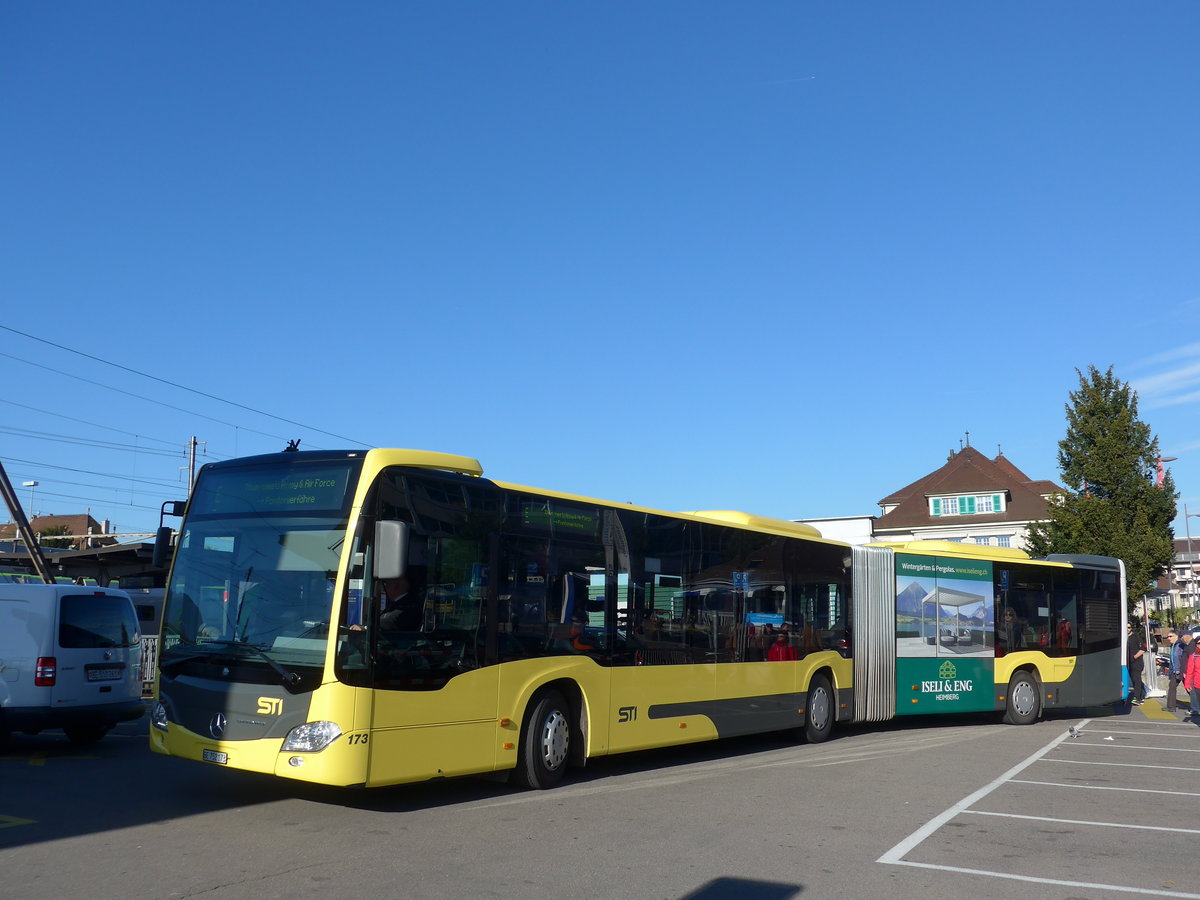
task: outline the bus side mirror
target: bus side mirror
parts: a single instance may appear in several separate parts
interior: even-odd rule
[[[152,567],[157,568],[164,568],[170,546],[172,534],[172,529],[168,526],[164,526],[157,529],[156,534],[152,557]]]
[[[156,532],[155,540],[152,557],[152,566],[156,568],[164,568],[171,542],[172,528],[163,525],[163,520],[167,515],[182,517],[186,511],[187,501],[165,501],[160,508],[160,525]]]
[[[377,522],[375,528],[373,575],[378,580],[396,579],[405,574],[407,567],[407,556],[410,528],[406,522],[387,520]]]

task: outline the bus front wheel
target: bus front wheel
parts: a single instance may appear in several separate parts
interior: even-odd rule
[[[571,738],[570,708],[562,694],[555,690],[548,690],[535,697],[524,719],[519,745],[520,749],[518,764],[511,777],[517,785],[532,789],[546,789],[554,786],[562,780],[568,764]]]
[[[1022,670],[1015,673],[1009,683],[1004,720],[1007,724],[1022,725],[1031,724],[1037,720],[1041,707],[1041,694],[1036,680],[1029,672]]]
[[[832,689],[826,675],[817,675],[811,681],[806,699],[804,734],[806,740],[810,743],[819,743],[828,739],[832,731],[834,712],[834,702]]]

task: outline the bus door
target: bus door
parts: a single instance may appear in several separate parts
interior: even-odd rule
[[[1080,570],[1081,588],[1079,626],[1080,654],[1077,665],[1082,668],[1080,706],[1094,706],[1110,703],[1121,698],[1121,679],[1124,601],[1121,589],[1121,574],[1115,571]]]
[[[368,584],[364,600],[371,605],[367,616],[373,651],[373,701],[368,784],[448,776],[493,768],[496,759],[498,666],[487,664],[486,610],[488,588],[488,540],[445,536],[422,536],[415,533],[410,538],[405,578]]]

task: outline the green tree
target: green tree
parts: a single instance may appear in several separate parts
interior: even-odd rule
[[[1157,438],[1139,417],[1137,393],[1113,375],[1111,366],[1104,374],[1092,365],[1085,374],[1077,370],[1081,387],[1068,395],[1066,436],[1059,443],[1058,459],[1063,482],[1069,490],[1049,504],[1047,520],[1031,525],[1028,536],[1029,552],[1035,556],[1057,553],[1096,554],[1121,558],[1125,562],[1128,597],[1132,609],[1171,564],[1174,551],[1172,522],[1175,518],[1177,494],[1169,471],[1158,484],[1160,454]]]
[[[71,532],[66,525],[49,526],[40,532],[40,545],[45,547],[54,548],[69,548],[72,544],[71,539],[56,537],[60,535],[67,535]]]

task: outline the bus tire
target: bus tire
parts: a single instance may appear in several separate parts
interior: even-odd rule
[[[1004,718],[1005,723],[1016,725],[1030,725],[1037,720],[1041,711],[1041,692],[1035,677],[1027,670],[1017,670],[1009,681]]]
[[[571,747],[572,730],[570,722],[571,710],[560,691],[550,689],[535,695],[524,719],[519,745],[519,760],[512,777],[514,783],[524,788],[543,790],[555,786],[562,780],[568,765]]]
[[[819,743],[828,739],[832,732],[835,707],[833,693],[829,680],[824,674],[817,674],[810,683],[805,706],[804,738],[809,743]]]

